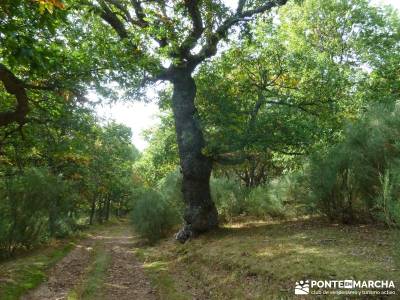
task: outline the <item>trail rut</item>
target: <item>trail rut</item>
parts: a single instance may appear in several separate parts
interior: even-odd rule
[[[157,299],[155,291],[151,286],[143,271],[142,265],[136,260],[133,253],[133,249],[135,242],[135,237],[127,224],[113,225],[101,231],[91,235],[77,244],[75,248],[64,258],[51,269],[48,274],[48,280],[21,298],[23,300],[60,300],[67,299],[73,290],[78,290],[83,286],[90,275],[90,267],[94,256],[93,254],[97,247],[102,247],[110,258],[106,267],[104,276],[104,280],[101,285],[97,287],[96,295],[95,299],[114,300],[112,299],[123,300],[133,299],[142,300],[150,300]],[[85,299],[85,297],[79,297],[79,299]]]

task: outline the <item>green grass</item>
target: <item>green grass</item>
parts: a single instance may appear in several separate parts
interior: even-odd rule
[[[340,280],[348,279],[365,280],[395,280],[396,288],[400,286],[400,266],[396,265],[396,232],[369,226],[353,226],[331,225],[315,220],[280,222],[263,222],[231,224],[210,234],[202,236],[183,245],[170,240],[165,240],[154,246],[143,247],[136,252],[142,261],[152,281],[156,284],[163,299],[175,299],[167,293],[183,294],[182,299],[202,298],[211,299],[293,299],[295,282],[301,279]]]
[[[89,267],[86,275],[86,279],[72,291],[68,294],[68,300],[83,299],[101,299],[101,288],[105,278],[107,267],[109,265],[111,256],[102,246],[96,245],[94,248],[93,258],[92,262]]]
[[[11,261],[3,262],[0,266],[0,299],[5,300],[12,300],[17,299],[29,290],[35,288],[48,278],[47,277],[46,273],[48,269],[64,257],[75,245],[71,242],[59,242],[45,248],[39,249],[30,254]]]
[[[30,252],[22,253],[15,258],[0,263],[0,300],[11,300],[18,299],[28,291],[35,288],[47,279],[47,271],[71,251],[74,247],[74,241],[85,238],[90,235],[109,227],[111,225],[117,225],[124,221],[113,219],[103,224],[96,224],[87,228],[85,231],[77,231],[71,238],[63,240],[54,240],[47,245],[38,248]]]
[[[145,262],[148,254],[147,250],[139,249],[135,249],[135,254],[138,258],[144,262],[143,267],[146,274],[150,280],[153,286],[158,292],[161,300],[170,300],[168,299],[181,300],[188,299],[189,295],[185,291],[181,291],[177,289],[175,282],[175,278],[170,274],[167,261],[161,261],[154,260],[150,262]]]

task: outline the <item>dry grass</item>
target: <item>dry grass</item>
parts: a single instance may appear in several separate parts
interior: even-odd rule
[[[171,240],[165,240],[154,246],[142,247],[136,250],[153,282],[158,286],[162,299],[175,299],[170,295],[180,295],[181,299],[293,299],[295,281],[302,279],[320,279],[395,280],[400,287],[400,266],[396,265],[396,232],[385,229],[366,226],[353,226],[331,225],[318,220],[299,220],[282,222],[245,222],[230,224],[214,232],[181,245]]]

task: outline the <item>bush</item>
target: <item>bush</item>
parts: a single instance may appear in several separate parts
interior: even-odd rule
[[[183,195],[181,190],[182,184],[182,176],[178,169],[174,171],[169,173],[157,183],[157,189],[164,199],[173,209],[179,215],[182,220],[185,207],[184,202]]]
[[[292,216],[306,212],[304,199],[308,197],[310,192],[303,173],[298,172],[280,177],[266,184],[253,188],[248,188],[241,186],[239,182],[223,178],[212,178],[211,185],[212,196],[218,209],[219,215],[221,221],[231,221],[234,217],[245,215],[264,218],[268,217],[281,218]]]
[[[397,165],[394,167],[390,167],[382,177],[381,175],[381,184],[376,200],[375,208],[377,211],[376,215],[379,220],[385,223],[389,226],[396,226],[400,225],[400,169]]]
[[[246,209],[250,215],[258,217],[276,217],[281,218],[285,216],[285,212],[283,203],[282,198],[279,197],[279,193],[277,193],[277,189],[272,189],[267,185],[262,185],[264,186],[259,186],[251,190],[246,200]]]
[[[165,236],[167,232],[180,222],[180,215],[178,211],[166,201],[164,197],[157,191],[149,189],[142,189],[135,195],[139,198],[135,201],[132,212],[132,221],[137,231],[142,237],[147,238],[150,242],[154,242]]]
[[[16,249],[22,247],[29,248],[34,245],[45,239],[47,234],[47,215],[46,200],[41,191],[42,183],[40,174],[31,172],[24,176],[20,176],[12,178],[7,178],[3,183],[0,210],[0,218],[4,223],[2,227],[0,239],[0,247],[4,256],[12,254]]]
[[[396,108],[375,107],[360,120],[347,129],[343,142],[331,148],[325,153],[320,153],[311,159],[310,172],[310,181],[313,194],[312,198],[316,206],[333,220],[337,220],[346,223],[374,221],[382,220],[387,224],[393,223],[400,224],[398,216],[399,203],[398,176],[398,162],[400,155],[400,144],[398,140],[400,133],[400,109]]]
[[[284,208],[284,217],[300,216],[314,212],[314,207],[309,203],[310,193],[309,183],[306,172],[305,174],[303,170],[299,170],[286,174],[272,181],[268,185],[268,197],[273,202],[280,202]]]
[[[242,189],[239,182],[225,178],[217,178],[213,177],[210,182],[211,188],[211,195],[214,202],[217,208],[219,215],[220,221],[231,221],[233,217],[238,216],[245,213],[245,206],[244,199],[246,191],[243,187]]]
[[[35,245],[46,240],[51,236],[64,236],[71,231],[72,221],[68,215],[70,206],[74,204],[70,201],[75,195],[67,184],[58,177],[51,174],[45,169],[32,168],[27,170],[24,174],[9,176],[1,180],[0,191],[0,254],[2,257],[10,255],[18,248],[30,248]]]

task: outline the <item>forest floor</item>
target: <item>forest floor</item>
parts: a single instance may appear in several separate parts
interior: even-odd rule
[[[80,241],[76,242],[65,251],[57,250],[63,252],[58,257],[58,261],[49,262],[52,255],[51,249],[45,249],[36,253],[0,265],[0,299],[42,300],[108,299],[128,300],[137,299],[156,299],[155,291],[144,273],[142,265],[135,257],[133,250],[140,239],[134,235],[129,222],[120,222],[109,225],[103,225],[86,234]],[[62,249],[66,246],[55,246]],[[22,292],[30,290],[22,296]],[[32,278],[37,277],[36,281]]]
[[[41,249],[20,258],[0,264],[0,299],[46,300],[53,299],[103,299],[107,300],[190,299],[304,299],[294,295],[294,283],[300,279],[333,280],[355,279],[360,280],[394,280],[397,288],[400,286],[400,255],[397,232],[365,225],[359,226],[346,226],[326,223],[319,220],[298,220],[294,221],[242,221],[226,225],[220,229],[182,245],[169,238],[151,246],[144,244],[134,233],[127,221],[97,227],[77,242],[65,242]],[[397,294],[393,299],[399,299],[400,289]]]
[[[165,299],[315,299],[310,295],[303,297],[294,295],[295,282],[303,279],[320,280],[394,280],[397,294],[390,299],[400,299],[400,237],[398,232],[368,225],[348,226],[336,224],[330,224],[318,219],[304,219],[288,221],[253,221],[245,220],[226,225],[215,232],[202,236],[183,245],[167,239],[153,246],[136,248],[136,254],[144,264],[144,268],[164,300]],[[334,298],[313,296],[319,299],[349,299],[343,296]],[[375,297],[354,297],[358,299],[382,299]]]

